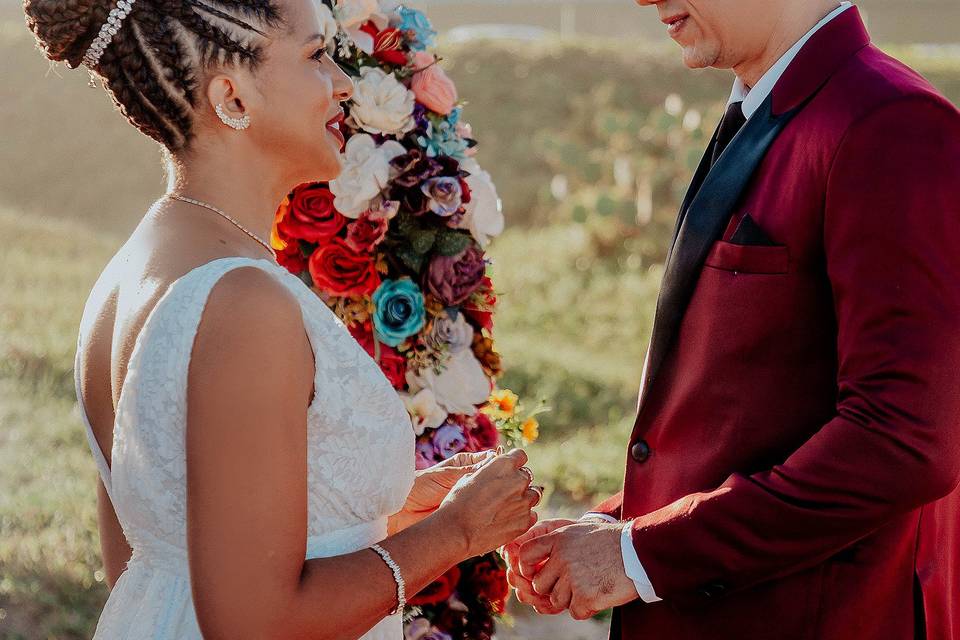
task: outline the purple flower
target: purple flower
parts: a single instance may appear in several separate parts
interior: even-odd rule
[[[417,441],[415,448],[415,466],[417,470],[422,470],[434,466],[437,462],[435,450],[433,443],[429,441]]]
[[[451,636],[441,631],[432,625],[429,620],[422,618],[418,618],[408,623],[404,636],[404,640],[452,640]]]
[[[448,306],[458,306],[467,300],[473,292],[477,290],[482,283],[485,274],[486,266],[483,252],[475,245],[471,245],[461,253],[451,257],[437,255],[433,258],[429,266],[426,280],[429,291],[443,303]]]
[[[393,185],[405,188],[412,188],[429,179],[440,174],[444,171],[444,166],[440,161],[428,157],[417,148],[405,154],[395,158],[390,162],[398,174],[393,179]]]
[[[461,427],[453,424],[447,423],[435,431],[433,435],[433,442],[435,450],[441,459],[447,459],[466,448],[467,443],[467,439]]]
[[[442,217],[449,217],[460,209],[462,201],[462,190],[459,178],[447,177],[435,177],[424,182],[421,186],[421,190],[429,200],[429,207],[432,212]]]

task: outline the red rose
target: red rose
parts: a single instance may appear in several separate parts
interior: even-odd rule
[[[479,327],[489,332],[493,330],[493,311],[496,305],[497,301],[493,286],[492,280],[487,276],[485,276],[480,286],[467,301],[462,309],[466,316],[471,320]]]
[[[309,260],[309,271],[315,285],[322,291],[330,295],[342,297],[351,296],[369,296],[380,286],[380,279],[371,256],[357,253],[340,238],[333,238],[330,242],[314,251]]]
[[[308,260],[303,254],[297,241],[292,239],[286,245],[285,249],[275,249],[275,253],[277,258],[278,263],[294,274],[299,276],[300,274],[308,269]]]
[[[455,566],[419,593],[412,598],[408,600],[408,604],[416,606],[421,606],[437,604],[448,600],[459,582],[461,573],[459,567]]]
[[[389,224],[388,220],[384,218],[372,218],[366,211],[356,220],[347,226],[346,244],[359,253],[369,253],[385,238]]]
[[[395,389],[401,390],[405,388],[406,384],[405,376],[406,372],[406,358],[394,349],[381,343],[379,347],[379,359],[378,364],[385,375]],[[361,346],[373,359],[377,361],[376,349],[371,324],[368,322],[361,325],[354,325],[349,328],[350,333]]]
[[[347,223],[347,219],[334,208],[334,196],[327,187],[317,184],[298,186],[292,194],[286,215],[277,225],[278,233],[283,240],[300,239],[317,244],[325,244],[339,233]]]
[[[465,587],[471,591],[479,594],[488,601],[496,613],[504,613],[506,601],[509,595],[509,585],[506,580],[506,573],[494,556],[487,556],[477,562],[464,579]]]
[[[491,419],[485,413],[479,412],[471,419],[473,423],[466,429],[468,441],[467,451],[476,452],[494,449],[499,445],[499,432]]]

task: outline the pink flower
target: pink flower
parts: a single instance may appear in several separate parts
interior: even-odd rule
[[[363,212],[359,218],[348,225],[347,232],[346,244],[359,253],[367,253],[373,250],[385,238],[389,224],[388,220],[384,218],[375,218],[368,212]]]
[[[417,101],[432,111],[442,115],[450,115],[459,100],[456,88],[453,82],[436,62],[434,56],[425,52],[420,52],[415,55],[413,62],[414,67],[421,70],[413,75],[410,87],[414,94]]]

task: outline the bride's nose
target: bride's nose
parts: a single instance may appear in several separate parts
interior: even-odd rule
[[[337,66],[337,70],[333,77],[333,94],[336,101],[341,102],[346,102],[352,98],[354,91],[354,84],[352,79]]]

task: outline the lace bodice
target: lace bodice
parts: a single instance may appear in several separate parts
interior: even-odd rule
[[[190,598],[186,549],[186,382],[192,346],[206,301],[213,286],[226,272],[239,267],[255,267],[272,274],[298,297],[316,365],[314,397],[308,409],[308,558],[346,554],[381,540],[386,534],[386,516],[400,511],[412,486],[414,474],[413,433],[404,406],[378,366],[355,341],[336,316],[295,276],[269,260],[234,257],[215,260],[196,268],[172,283],[151,311],[134,345],[116,412],[111,461],[109,469],[87,422],[88,437],[104,482],[133,553],[129,567],[115,587],[99,623],[97,638],[199,638]],[[399,621],[387,619],[365,638],[398,637]],[[153,589],[149,603],[143,589]]]

